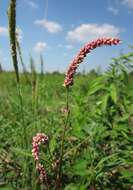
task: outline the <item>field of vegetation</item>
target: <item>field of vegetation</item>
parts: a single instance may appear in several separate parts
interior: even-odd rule
[[[20,74],[20,85],[19,90],[15,78],[15,74],[2,72],[0,74],[0,143],[0,189],[24,189],[39,190],[47,187],[40,186],[38,173],[35,168],[35,163],[31,152],[32,148],[32,138],[39,132],[47,134],[49,138],[49,148],[41,148],[40,160],[45,167],[47,172],[49,189],[60,189],[59,185],[62,183],[62,189],[68,190],[102,189],[126,190],[133,189],[133,98],[133,73],[128,71],[132,69],[132,62],[133,52],[114,60],[114,62],[104,74],[97,74],[94,70],[87,74],[78,74],[75,78],[74,86],[69,89],[69,95],[68,99],[69,107],[69,120],[65,128],[67,114],[66,105],[66,90],[62,85],[64,79],[64,75],[59,73],[47,74],[36,74],[35,70],[30,74],[26,74],[30,82],[28,82],[24,74]],[[65,127],[64,144],[62,166],[62,182],[58,181],[57,177],[59,171],[58,162],[62,145],[62,139]]]
[[[91,50],[97,47],[105,45],[117,45],[120,39],[106,38],[99,39],[88,44],[83,48],[80,51],[69,67],[66,76],[63,73],[55,72],[51,74],[43,72],[43,58],[40,59],[41,70],[40,74],[36,72],[35,64],[32,56],[30,59],[30,72],[27,72],[23,59],[21,49],[16,31],[16,0],[10,0],[8,12],[9,24],[9,32],[12,62],[14,66],[14,72],[8,72],[2,71],[2,66],[0,69],[0,190],[85,190],[133,190],[133,50],[131,45],[128,53],[122,54],[117,58],[113,58],[106,72],[102,73],[93,70],[88,73],[77,73],[74,78],[77,67]],[[21,64],[23,72],[19,72],[19,64]]]

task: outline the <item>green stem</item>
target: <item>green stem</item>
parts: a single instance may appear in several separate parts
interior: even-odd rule
[[[23,130],[23,143],[22,144],[23,148],[26,148],[28,144],[27,139],[27,135],[25,122],[24,113],[23,98],[22,96],[20,84],[17,84],[18,95],[20,103],[20,109],[22,122]]]
[[[64,147],[65,137],[67,129],[69,118],[69,100],[68,102],[69,94],[69,88],[67,88],[66,91],[66,104],[67,114],[65,123],[62,136],[61,147],[60,157],[59,172],[59,178],[61,182],[62,174],[62,165],[64,153]]]
[[[51,152],[50,149],[50,148],[48,143],[48,149],[50,157],[50,160],[53,161],[53,158],[51,157],[53,157]]]

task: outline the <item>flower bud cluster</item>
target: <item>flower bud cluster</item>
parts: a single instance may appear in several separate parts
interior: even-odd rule
[[[47,180],[47,174],[45,169],[42,164],[39,163],[39,148],[40,144],[42,144],[46,145],[48,143],[48,139],[47,135],[46,135],[43,133],[37,133],[36,136],[33,137],[32,146],[32,154],[34,157],[36,164],[36,168],[39,172],[40,176],[38,177],[40,177],[40,181],[42,182]]]

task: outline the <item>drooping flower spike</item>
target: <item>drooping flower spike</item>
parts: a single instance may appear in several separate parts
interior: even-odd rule
[[[91,52],[91,50],[95,49],[95,48],[105,45],[118,45],[120,43],[120,39],[118,38],[99,38],[99,39],[92,41],[88,43],[82,48],[81,49],[77,55],[69,66],[68,70],[67,71],[63,86],[66,87],[70,87],[68,86],[73,85],[73,78],[76,71],[80,63],[83,62],[83,61],[87,54]]]
[[[43,182],[47,182],[47,174],[45,169],[43,165],[39,163],[39,148],[40,144],[42,144],[47,145],[48,141],[48,139],[47,135],[46,135],[43,133],[37,133],[36,136],[33,137],[32,146],[32,154],[34,157],[36,164],[36,168],[38,171],[40,176],[38,177],[40,177],[40,181]]]

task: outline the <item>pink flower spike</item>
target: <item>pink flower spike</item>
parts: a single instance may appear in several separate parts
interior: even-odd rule
[[[42,183],[47,181],[47,174],[45,169],[42,164],[38,163],[36,167],[36,168],[38,171],[40,175],[39,176],[40,180]]]
[[[32,154],[35,160],[36,164],[36,169],[38,170],[39,174],[40,181],[43,183],[44,182],[45,182],[47,186],[47,173],[45,169],[42,164],[39,163],[39,148],[40,144],[42,144],[46,145],[48,142],[48,136],[43,133],[37,133],[36,136],[33,137],[32,146]]]
[[[76,71],[80,63],[83,62],[83,61],[87,54],[91,52],[91,50],[92,50],[98,47],[105,45],[110,45],[108,46],[114,45],[118,45],[120,43],[120,39],[118,38],[100,38],[94,41],[92,41],[88,43],[82,48],[81,49],[78,54],[74,59],[71,64],[70,64],[68,69],[66,75],[63,86],[66,87],[70,87],[68,86],[73,85],[73,78]]]
[[[48,137],[43,133],[37,133],[37,134],[34,138],[33,136],[32,147],[32,154],[34,157],[35,161],[39,160],[39,146],[42,142],[42,144],[47,144],[48,142]]]

